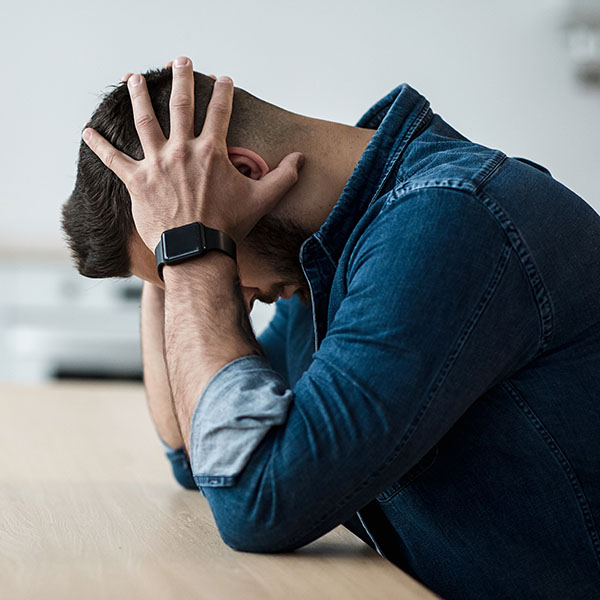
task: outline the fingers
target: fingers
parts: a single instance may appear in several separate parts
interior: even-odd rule
[[[266,201],[270,204],[264,207],[266,212],[272,210],[282,197],[297,183],[300,171],[304,164],[304,158],[303,154],[299,152],[295,152],[284,157],[275,169],[265,175],[258,183],[261,189],[260,196],[261,201]]]
[[[133,74],[132,72],[127,72],[127,73],[123,75],[121,79],[121,83],[126,83],[128,80]]]
[[[211,99],[208,106],[205,120],[201,135],[204,138],[211,137],[225,144],[231,116],[234,88],[232,80],[228,77],[219,77],[215,82]]]
[[[181,140],[187,140],[193,137],[194,129],[194,78],[192,62],[188,57],[178,57],[173,63],[173,81],[170,102],[170,114],[171,128],[170,139]]]
[[[148,92],[144,78],[138,74],[134,74],[128,78],[127,84],[131,99],[135,124],[145,156],[156,153],[158,149],[165,141],[164,135],[156,118]]]
[[[135,161],[112,146],[106,139],[93,129],[87,127],[83,132],[82,137],[84,141],[108,168],[112,171],[126,184],[133,170],[137,166]]]
[[[166,63],[164,67],[165,69],[172,68],[173,66],[174,61],[172,60],[167,63]],[[212,74],[209,74],[208,77],[209,77],[216,80],[216,75]]]

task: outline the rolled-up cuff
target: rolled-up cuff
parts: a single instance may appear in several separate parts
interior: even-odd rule
[[[199,489],[194,479],[191,468],[184,446],[175,449],[171,447],[159,438],[163,446],[165,453],[171,464],[173,475],[177,482],[186,489]]]
[[[270,428],[284,423],[293,399],[293,392],[278,373],[271,368],[267,359],[256,354],[239,358],[222,367],[210,380],[197,403],[192,419],[190,437],[190,461],[195,482],[198,486],[213,487],[229,487],[235,485],[235,481]]]

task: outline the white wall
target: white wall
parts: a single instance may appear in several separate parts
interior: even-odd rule
[[[266,99],[297,112],[353,124],[366,108],[397,84],[405,80],[429,97],[435,110],[472,139],[545,164],[560,179],[600,209],[600,196],[595,176],[600,155],[600,111],[598,90],[580,90],[574,82],[560,24],[561,0],[505,0],[500,4],[478,0],[437,1],[361,0],[329,2],[325,0],[211,1],[104,0],[100,1],[58,0],[15,3],[4,8],[0,53],[2,60],[0,222],[0,247],[9,244],[42,248],[62,246],[58,227],[59,207],[73,187],[80,131],[106,85],[118,82],[125,70],[143,71],[184,53],[193,57],[197,70],[231,75],[237,84]]]

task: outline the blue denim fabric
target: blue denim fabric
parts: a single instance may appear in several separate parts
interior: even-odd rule
[[[159,435],[159,438],[163,446],[166,455],[170,462],[174,478],[184,488],[192,490],[197,490],[198,488],[194,480],[187,453],[184,446],[177,448],[173,448],[164,442]]]
[[[377,103],[357,125],[378,129],[323,227],[303,243],[300,260],[311,289],[312,309],[295,299],[278,301],[275,318],[259,340],[268,359],[241,358],[215,375],[198,402],[192,423],[191,462],[194,478],[208,499],[223,540],[235,549],[272,553],[301,547],[343,522],[392,561],[446,599],[519,598],[599,598],[600,586],[600,218],[592,208],[538,165],[468,141],[432,112],[426,99],[404,84]],[[210,412],[221,402],[228,408],[214,419]]]

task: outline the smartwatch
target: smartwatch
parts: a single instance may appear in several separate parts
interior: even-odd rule
[[[156,247],[155,253],[158,275],[163,280],[163,269],[165,265],[175,265],[204,255],[211,250],[217,250],[223,252],[236,261],[236,246],[234,241],[224,232],[208,227],[199,222],[189,224],[164,231],[159,242]]]

